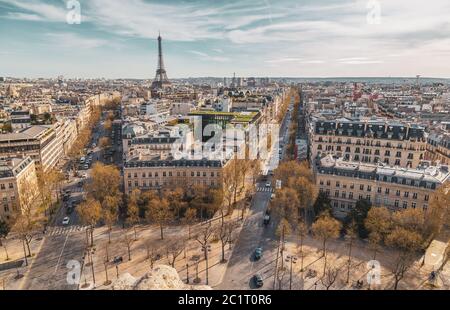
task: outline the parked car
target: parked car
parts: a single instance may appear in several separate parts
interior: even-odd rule
[[[254,252],[254,256],[255,260],[257,260],[261,259],[262,255],[262,249],[261,247],[257,247]]]
[[[62,222],[63,225],[68,225],[70,221],[70,218],[68,217],[64,217],[63,221]]]
[[[113,262],[114,264],[118,264],[123,262],[123,257],[121,256],[117,256],[113,258]]]
[[[253,276],[253,280],[256,287],[258,288],[262,287],[264,283],[261,275],[260,274],[256,274]]]
[[[268,187],[272,186],[271,185],[271,182],[266,182],[265,186]]]

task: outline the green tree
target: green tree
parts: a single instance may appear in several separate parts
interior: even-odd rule
[[[0,220],[0,247],[1,245],[4,249],[6,257],[6,260],[9,260],[9,257],[7,249],[6,241],[6,237],[7,237],[9,233],[11,228],[9,223],[1,219]]]
[[[332,212],[331,202],[328,196],[327,196],[325,192],[319,192],[319,193],[314,203],[313,208],[316,220],[323,212]]]
[[[346,219],[346,223],[350,223],[354,221],[356,224],[357,229],[359,237],[364,239],[368,237],[368,232],[364,224],[364,222],[367,217],[369,211],[371,207],[371,204],[369,200],[365,199],[361,199],[356,202],[356,203],[355,207],[351,210]]]

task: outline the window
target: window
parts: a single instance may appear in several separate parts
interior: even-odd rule
[[[371,195],[366,195],[366,199],[369,201],[371,201]]]
[[[418,195],[417,193],[413,193],[413,199],[417,199]]]
[[[322,145],[320,143],[318,146],[318,150],[322,150]]]
[[[197,177],[200,177],[200,171],[197,171]]]
[[[132,182],[130,181],[128,181],[128,186],[131,187],[132,186]]]
[[[388,188],[385,189],[385,194],[388,195],[390,191],[390,189]]]
[[[341,194],[342,199],[343,198],[346,198],[346,193],[344,190]]]
[[[390,156],[390,151],[388,150],[385,151],[385,156]]]
[[[409,192],[407,191],[404,192],[404,197],[407,198],[409,197]]]
[[[324,183],[323,180],[320,180],[319,183],[321,185],[325,184]]]
[[[415,209],[416,208],[416,204],[414,201],[411,205],[411,207]]]
[[[382,188],[380,187],[378,187],[377,190],[378,193],[381,193],[382,192]]]
[[[335,191],[335,197],[339,197],[339,191]]]
[[[163,177],[166,177],[166,171],[163,171]]]
[[[203,177],[206,177],[206,172],[203,172]]]
[[[137,178],[137,172],[134,173],[134,178]]]
[[[401,153],[399,150],[396,154],[396,157],[400,158],[401,157]]]
[[[131,173],[129,171],[128,176],[128,178],[131,178]]]
[[[214,172],[211,172],[211,177],[214,177]],[[322,183],[323,186],[323,181],[321,181]]]
[[[404,201],[402,207],[404,208],[402,209],[407,209],[408,204],[407,201]]]
[[[397,190],[396,192],[396,196],[400,196],[400,190]]]
[[[3,191],[5,188],[5,184],[1,184],[0,187]]]
[[[136,187],[140,186],[138,185],[138,181],[135,181],[134,183],[135,187]]]
[[[400,160],[398,159],[395,160],[395,165],[398,166],[400,166]]]
[[[424,201],[429,201],[429,196],[427,193],[424,197]]]
[[[14,183],[9,183],[9,189],[12,189],[14,187],[13,184]]]
[[[371,192],[371,185],[367,185],[367,191],[370,192]]]
[[[146,173],[144,171],[142,174],[143,179],[144,178],[146,178]]]
[[[195,175],[194,171],[192,171],[191,174],[192,177],[196,176]]]
[[[158,172],[155,172],[155,177],[158,177]]]
[[[364,190],[364,185],[360,185],[360,190]]]
[[[339,188],[340,186],[340,182],[338,181],[336,181],[336,187]]]
[[[353,199],[353,192],[349,192],[349,199]]]
[[[397,209],[399,206],[399,201],[397,200],[396,199],[394,205]]]
[[[327,186],[330,186],[330,181],[329,180],[326,182]]]

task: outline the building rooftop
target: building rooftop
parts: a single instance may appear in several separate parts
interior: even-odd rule
[[[32,163],[32,159],[28,156],[24,158],[16,158],[0,159],[0,178],[7,178],[16,176],[18,174],[26,167],[31,163]]]
[[[383,164],[375,164],[347,161],[342,158],[337,158],[332,155],[327,155],[318,162],[318,169],[319,173],[331,174],[347,176],[351,177],[371,179],[381,181],[411,185],[423,187],[427,186],[424,182],[437,184],[441,184],[450,179],[450,174],[448,166],[431,166],[414,169],[398,167],[399,166],[390,166]]]

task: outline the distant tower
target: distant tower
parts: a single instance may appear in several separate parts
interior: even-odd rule
[[[420,78],[421,76],[420,75],[416,75],[416,79],[417,87],[421,88],[420,87]]]
[[[171,84],[167,76],[166,71],[164,66],[162,50],[162,43],[161,45],[162,39],[159,33],[158,40],[158,62],[155,79],[152,83],[152,89],[161,89],[165,87],[170,86]]]

